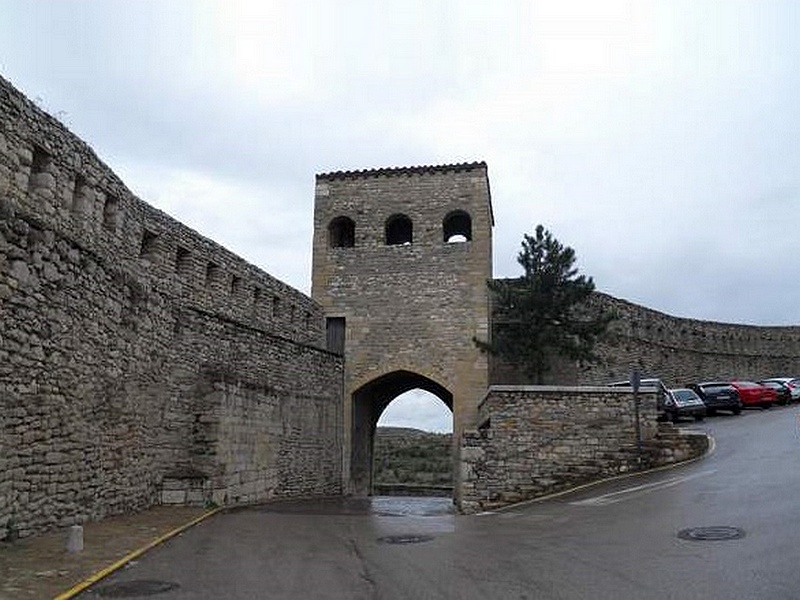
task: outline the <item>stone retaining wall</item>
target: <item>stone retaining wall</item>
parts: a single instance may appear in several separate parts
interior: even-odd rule
[[[641,393],[639,416],[641,444],[637,444],[634,396],[630,390],[599,387],[492,386],[480,408],[482,419],[477,430],[464,433],[462,438],[461,457],[462,490],[459,509],[467,513],[490,509],[571,488],[580,484],[653,466],[679,461],[704,453],[704,443],[695,437],[686,437],[669,425],[662,431],[663,426],[656,421],[656,396],[654,392]]]

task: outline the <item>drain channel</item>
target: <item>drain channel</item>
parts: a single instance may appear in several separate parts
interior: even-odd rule
[[[140,596],[151,596],[167,592],[178,588],[179,584],[172,582],[153,580],[133,580],[102,586],[96,590],[97,595],[104,598],[124,598]]]
[[[727,526],[712,526],[708,527],[700,527],[684,529],[678,532],[678,538],[693,541],[719,541],[739,539],[745,536],[745,531],[737,527]]]
[[[418,535],[409,534],[405,535],[395,535],[378,538],[378,541],[382,543],[393,544],[410,544],[427,542],[433,540],[435,537],[428,535]]]

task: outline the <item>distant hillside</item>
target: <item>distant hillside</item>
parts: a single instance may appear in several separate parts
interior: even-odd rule
[[[452,434],[431,433],[411,428],[389,427],[377,427],[374,450],[374,481],[375,485],[386,484],[399,484],[445,486],[452,485]]]

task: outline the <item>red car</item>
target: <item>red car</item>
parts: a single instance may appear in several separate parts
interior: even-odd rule
[[[752,381],[732,381],[731,384],[737,391],[740,397],[741,402],[744,407],[748,407],[759,406],[765,409],[770,408],[776,401],[777,395],[775,390]]]

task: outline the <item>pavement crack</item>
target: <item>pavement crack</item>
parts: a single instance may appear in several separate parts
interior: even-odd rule
[[[374,598],[378,598],[377,584],[370,572],[370,570],[362,553],[355,539],[350,538],[346,543],[351,554],[358,561],[358,575],[363,581],[367,583],[370,589],[370,596]]]

